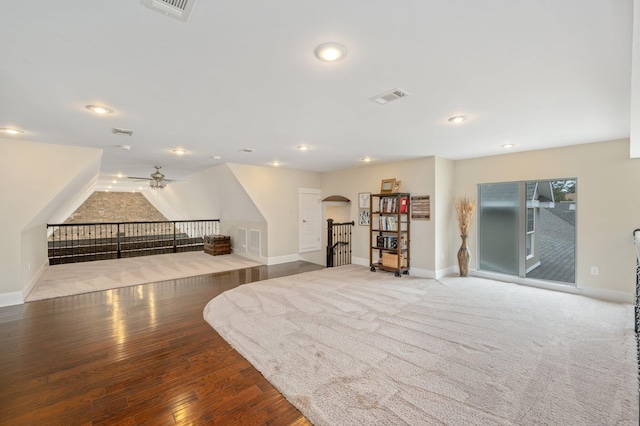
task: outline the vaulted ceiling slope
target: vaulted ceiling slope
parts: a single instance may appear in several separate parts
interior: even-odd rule
[[[275,161],[287,168],[315,171],[329,171],[361,166],[366,156],[380,163],[434,155],[456,160],[502,153],[507,142],[522,151],[630,137],[630,121],[633,0],[447,1],[374,0],[340,1],[273,0],[197,1],[186,23],[144,7],[141,0],[63,1],[34,0],[7,2],[0,16],[0,127],[18,128],[25,132],[12,137],[38,142],[103,148],[102,183],[118,175],[147,176],[159,164],[168,178],[179,179],[216,164],[226,162],[266,166]],[[338,62],[323,62],[313,55],[317,45],[332,41],[346,46],[348,55]],[[381,106],[369,98],[397,87],[410,95]],[[84,106],[103,104],[114,111],[99,117]],[[456,115],[466,116],[467,121],[456,125],[447,120]],[[131,136],[113,133],[113,127],[134,131]],[[176,148],[187,150],[183,156],[173,154]]]

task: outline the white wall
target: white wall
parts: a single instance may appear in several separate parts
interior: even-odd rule
[[[577,178],[576,249],[576,285],[586,294],[610,299],[631,301],[635,292],[635,251],[632,241],[632,231],[640,226],[640,159],[629,159],[629,139],[605,142],[458,161],[454,162],[454,191],[456,195],[476,195],[477,185],[481,183],[568,178]],[[469,243],[472,253],[471,268],[477,268],[476,230],[474,217]],[[591,265],[599,267],[599,275],[595,276],[590,274]]]
[[[98,149],[45,144],[0,138],[0,176],[5,184],[0,189],[0,216],[3,225],[0,229],[0,264],[2,272],[0,276],[0,306],[22,303],[24,297],[46,265],[46,224],[60,216],[60,212],[82,202],[81,198],[88,193],[97,180],[102,152]]]

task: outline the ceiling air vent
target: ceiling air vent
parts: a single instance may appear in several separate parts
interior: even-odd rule
[[[409,94],[401,89],[395,88],[394,89],[373,97],[369,99],[382,105],[395,100],[405,97],[409,96]]]
[[[112,128],[112,131],[114,134],[118,134],[130,136],[133,134],[133,130],[126,129],[120,128]]]
[[[182,21],[187,22],[196,0],[143,0],[143,3],[146,7]]]

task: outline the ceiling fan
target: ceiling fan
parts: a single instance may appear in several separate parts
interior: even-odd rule
[[[152,189],[164,189],[168,182],[178,182],[171,179],[165,179],[165,175],[160,172],[161,166],[154,166],[156,170],[155,172],[151,174],[149,178],[141,177],[136,177],[128,176],[126,177],[135,181],[148,180],[149,184]]]

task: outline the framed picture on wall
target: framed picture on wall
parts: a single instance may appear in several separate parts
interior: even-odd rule
[[[371,194],[369,193],[359,193],[358,196],[358,207],[361,209],[370,209],[370,200]]]
[[[368,226],[370,225],[370,210],[368,209],[359,209],[359,216],[358,214],[359,220],[359,225]]]

